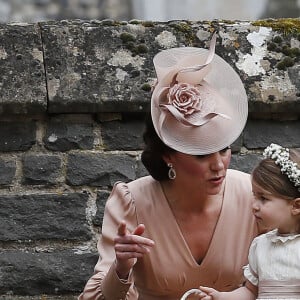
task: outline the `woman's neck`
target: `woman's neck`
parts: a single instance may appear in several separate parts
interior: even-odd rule
[[[173,210],[190,213],[190,212],[197,213],[207,212],[220,204],[222,197],[223,191],[223,187],[218,194],[214,195],[209,195],[204,191],[198,188],[199,187],[192,189],[191,187],[187,188],[183,186],[178,185],[171,181],[165,181],[161,183],[164,194],[170,206]]]

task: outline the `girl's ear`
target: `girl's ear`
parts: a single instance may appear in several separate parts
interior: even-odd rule
[[[293,200],[292,209],[292,214],[295,215],[300,215],[300,198],[297,198]]]

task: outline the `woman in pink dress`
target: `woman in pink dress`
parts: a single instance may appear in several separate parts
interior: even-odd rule
[[[169,300],[180,299],[184,292],[202,285],[211,286],[222,291],[230,291],[240,286],[244,280],[241,267],[247,263],[247,254],[251,242],[258,232],[256,223],[251,208],[253,197],[251,188],[250,175],[239,171],[228,169],[231,156],[230,146],[240,135],[245,125],[248,111],[247,97],[242,83],[238,75],[231,66],[215,53],[216,34],[214,35],[209,50],[190,47],[173,48],[159,52],[154,58],[154,64],[157,75],[157,82],[152,93],[151,104],[151,118],[144,133],[145,148],[142,154],[142,160],[150,175],[128,183],[119,182],[115,184],[106,204],[101,235],[98,243],[99,259],[95,267],[94,273],[88,281],[78,300],[116,299]]]

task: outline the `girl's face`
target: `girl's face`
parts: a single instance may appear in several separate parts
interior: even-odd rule
[[[290,233],[297,232],[298,221],[295,220],[292,215],[293,201],[286,200],[273,195],[269,192],[252,182],[252,189],[255,199],[253,203],[253,211],[259,226],[266,229],[271,230],[277,228],[279,233]]]
[[[167,162],[171,162],[173,166],[177,173],[175,181],[179,184],[186,188],[190,188],[190,191],[199,189],[203,192],[209,195],[213,195],[219,193],[226,175],[226,171],[229,165],[231,156],[231,152],[230,148],[226,148],[218,152],[207,155],[197,156],[185,154],[178,152],[171,154]]]

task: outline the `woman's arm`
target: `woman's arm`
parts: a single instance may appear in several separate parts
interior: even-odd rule
[[[79,300],[130,299],[137,299],[138,296],[133,284],[131,273],[132,267],[138,258],[149,251],[149,248],[154,242],[141,236],[144,231],[143,224],[137,224],[136,210],[131,198],[131,194],[128,191],[127,185],[119,182],[114,188],[106,204],[105,208],[101,235],[98,244],[99,258],[94,270],[94,274],[87,282],[83,292],[79,297]]]

